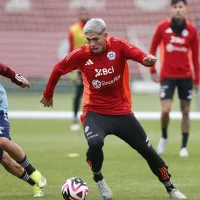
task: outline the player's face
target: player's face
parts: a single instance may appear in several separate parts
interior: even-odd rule
[[[186,17],[187,9],[186,5],[181,1],[180,1],[176,4],[172,5],[172,14],[174,18],[179,19],[184,19]]]
[[[101,34],[93,33],[86,33],[86,38],[90,47],[91,51],[96,54],[98,54],[104,51],[106,43],[107,35],[107,33],[105,32]]]
[[[81,21],[85,24],[89,19],[90,18],[89,13],[86,9],[82,9],[81,11],[80,9],[79,16],[80,21]]]

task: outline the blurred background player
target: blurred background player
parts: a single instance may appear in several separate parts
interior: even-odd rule
[[[161,86],[160,95],[162,111],[161,118],[162,135],[160,140],[158,144],[157,150],[158,154],[164,153],[166,147],[168,135],[167,130],[169,122],[169,115],[172,103],[174,92],[177,87],[178,91],[178,95],[180,100],[180,107],[182,114],[181,130],[182,132],[182,142],[181,149],[179,155],[182,157],[188,157],[187,144],[189,134],[190,122],[189,116],[190,106],[190,102],[192,98],[192,90],[198,91],[199,83],[199,63],[198,59],[199,53],[199,44],[197,31],[194,25],[189,22],[186,18],[187,8],[187,4],[186,0],[171,0],[171,4],[172,18],[168,19],[164,21],[159,24],[153,38],[150,50],[150,54],[156,55],[158,45],[160,45],[161,55],[160,77],[159,78],[155,67],[151,67],[151,72],[152,80],[156,82],[160,82]],[[191,64],[191,59],[193,64],[194,70],[194,77],[193,74]]]
[[[88,9],[84,7],[80,7],[78,10],[78,13],[79,21],[74,24],[71,25],[69,29],[69,40],[70,48],[69,52],[71,52],[75,49],[87,43],[83,30],[83,28],[86,22],[89,20],[90,16]],[[73,102],[73,111],[74,115],[73,118],[73,122],[71,126],[71,130],[74,131],[76,131],[80,129],[79,121],[77,116],[79,108],[80,108],[81,98],[83,94],[83,82],[81,74],[79,71],[75,71],[70,74],[71,79],[74,79],[76,88],[75,95]]]
[[[33,189],[34,195],[34,197],[40,197],[44,196],[42,189],[46,184],[46,179],[42,176],[40,172],[36,170],[34,166],[30,163],[27,157],[19,145],[11,141],[10,132],[10,126],[8,120],[8,104],[7,95],[5,90],[1,84],[0,85],[0,140],[0,162],[3,166],[8,172],[25,181],[31,185]],[[28,87],[29,87],[29,82],[22,76],[18,74],[17,74],[7,66],[4,66],[6,65],[0,63],[0,75],[1,75],[8,78],[14,83],[23,88]]]

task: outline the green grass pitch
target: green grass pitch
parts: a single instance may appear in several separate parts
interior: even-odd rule
[[[43,105],[39,103],[41,97],[41,93],[29,93],[31,92],[16,93],[8,92],[8,97],[10,109],[10,111],[17,110],[31,110],[52,111],[52,109],[47,109],[42,106]],[[132,98],[133,106],[133,111],[160,111],[160,104],[159,95],[157,94],[133,94]],[[53,110],[60,111],[67,111],[71,110],[72,106],[73,96],[71,93],[62,94],[58,93],[55,92],[54,99],[54,106]],[[172,111],[179,111],[179,101],[177,97],[177,95],[175,95],[174,100],[172,106]],[[196,99],[194,95],[191,105],[191,111],[196,111]]]
[[[62,185],[66,179],[75,176],[83,178],[88,183],[89,191],[88,200],[100,200],[101,198],[92,179],[92,175],[85,161],[85,153],[87,149],[87,145],[84,137],[81,131],[76,133],[72,133],[69,128],[71,122],[63,120],[22,120],[10,119],[12,137],[16,142],[20,144],[25,151],[32,163],[44,174],[48,181],[48,185],[45,189],[45,195],[44,200],[61,200],[62,198],[60,191]],[[105,160],[103,168],[103,173],[108,183],[112,189],[116,200],[167,200],[168,196],[163,186],[152,173],[144,160],[124,142],[113,136],[108,136],[105,141],[104,154],[105,152]],[[180,142],[181,138],[180,131],[180,121],[171,121],[169,132],[169,142],[166,154],[163,157],[169,167],[169,170],[178,189],[179,189],[192,200],[199,200],[200,196],[200,192],[199,188],[200,182],[199,178],[200,174],[199,170],[200,168],[199,145],[200,141],[199,128],[199,121],[192,121],[190,142],[189,145],[189,158],[179,158],[178,154],[180,147]],[[10,175],[1,166],[0,171],[0,199],[5,200],[25,200],[34,199],[30,186],[24,182]],[[159,125],[159,121],[140,121],[146,131],[153,146],[156,146],[158,140],[160,135]],[[79,153],[80,157],[72,158],[68,157],[68,153]]]
[[[88,166],[85,161],[85,155],[87,148],[86,140],[83,135],[82,131],[72,133],[69,128],[71,121],[63,120],[26,120],[12,119],[10,122],[12,139],[22,146],[31,161],[44,175],[47,179],[48,183],[45,192],[44,200],[61,200],[62,198],[60,191],[63,184],[66,179],[76,176],[82,178],[88,183],[89,189],[89,194],[87,200],[98,200],[102,199],[92,179],[92,174]],[[114,194],[114,200],[167,200],[168,196],[164,187],[151,172],[146,162],[124,142],[113,136],[108,136],[105,141],[104,151],[105,159],[103,169],[103,173]],[[200,165],[199,146],[200,140],[199,127],[199,120],[192,121],[191,128],[191,134],[189,142],[189,158],[181,159],[178,155],[181,141],[180,124],[180,120],[171,120],[169,130],[169,142],[167,147],[167,151],[163,158],[169,167],[169,170],[178,189],[179,189],[192,200],[200,200],[200,191],[199,187],[200,183]],[[27,200],[35,199],[32,195],[32,189],[28,184],[9,174],[0,166],[0,200]],[[37,93],[27,93],[8,93],[10,108],[11,111],[18,110],[38,110],[43,111],[52,110],[44,108],[39,102],[41,94]],[[158,95],[139,95],[135,94],[133,98],[133,110],[138,111],[160,111],[160,106]],[[140,122],[144,127],[153,146],[156,147],[158,141],[160,136],[160,127],[159,120],[153,121],[148,120]],[[69,111],[72,105],[72,94],[55,94],[55,101],[53,110]],[[179,111],[179,103],[176,97],[171,111]],[[67,156],[71,153],[79,153],[80,157],[72,158]],[[192,111],[195,111],[195,99],[192,103]]]

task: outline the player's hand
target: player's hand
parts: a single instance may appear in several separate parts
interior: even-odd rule
[[[27,79],[22,76],[23,81],[22,79],[23,83],[20,87],[24,88],[28,87],[29,89],[30,85]]]
[[[152,55],[148,55],[148,56],[143,59],[145,60],[143,60],[145,65],[150,67],[151,66],[155,65],[155,64],[157,60],[157,58],[156,57]]]
[[[199,84],[196,84],[193,86],[196,93],[198,92],[199,88]]]
[[[152,75],[151,73],[151,79],[155,82],[157,83],[160,82],[159,79],[159,77],[157,73],[153,73]]]
[[[53,99],[50,99],[50,100],[46,98],[42,95],[40,102],[41,103],[45,106],[43,107],[53,107]]]

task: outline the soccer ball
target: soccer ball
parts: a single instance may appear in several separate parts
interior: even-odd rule
[[[62,195],[65,200],[85,200],[88,194],[88,187],[85,181],[80,178],[75,177],[67,180],[66,181],[62,187],[61,191]]]

